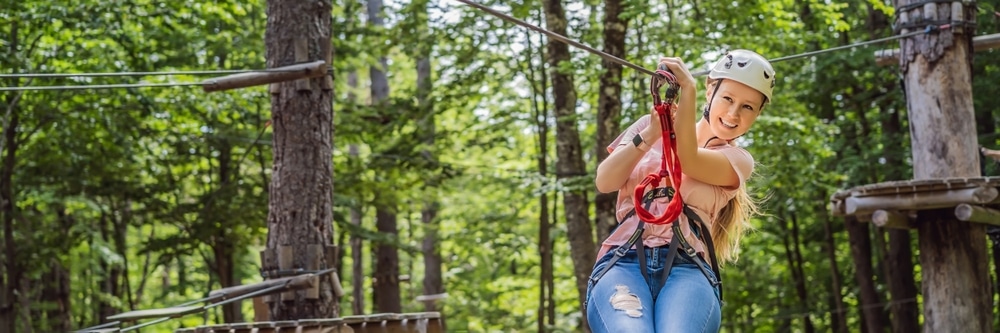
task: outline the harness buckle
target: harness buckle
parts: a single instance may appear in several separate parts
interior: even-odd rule
[[[616,256],[621,257],[625,256],[628,250],[625,246],[620,246],[614,250]]]

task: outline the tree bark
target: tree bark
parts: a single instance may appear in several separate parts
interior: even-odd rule
[[[320,256],[319,269],[334,266],[333,258],[327,258],[321,253],[309,253],[310,244],[324,249],[332,244],[332,134],[332,91],[326,84],[326,77],[271,84],[271,99],[273,138],[273,158],[272,177],[269,188],[270,199],[269,204],[267,250],[276,250],[280,247],[290,246],[293,254],[293,269],[308,269],[306,259],[313,255]],[[312,60],[329,59],[331,47],[331,9],[329,2],[315,2],[280,0],[269,0],[267,4],[266,54],[268,69]],[[332,291],[330,274],[320,279],[320,293],[317,299],[306,298],[306,291],[295,292],[295,298],[270,303],[271,320],[291,320],[313,318],[333,318],[339,315],[338,303]]]
[[[912,156],[915,179],[979,176],[976,130],[971,84],[971,39],[975,32],[974,28],[958,25],[937,34],[923,34],[900,41],[900,63],[906,85],[907,107],[910,121]],[[924,332],[985,332],[990,330],[990,295],[981,291],[988,283],[987,261],[984,227],[980,224],[958,221],[950,210],[935,211],[919,211],[917,226],[920,250],[924,308]],[[908,11],[911,16],[922,14],[924,19],[950,21],[975,20],[975,6],[968,6],[958,13],[963,17],[953,17],[952,3],[934,3],[921,6],[923,11]],[[895,5],[900,6],[917,2],[913,0],[898,0]]]
[[[549,55],[556,120],[557,142],[556,147],[558,159],[556,163],[557,176],[561,181],[587,175],[583,159],[575,109],[576,99],[572,75],[559,70],[561,63],[571,61],[567,45],[557,41],[549,40],[547,50]],[[565,216],[567,223],[567,235],[570,245],[578,296],[577,303],[585,319],[587,310],[582,307],[586,292],[588,278],[595,261],[595,247],[594,236],[589,217],[589,204],[585,191],[572,188],[563,195]],[[545,0],[543,7],[546,14],[546,25],[550,31],[566,36],[567,21],[561,0]],[[583,322],[583,327],[588,330],[587,325]]]
[[[622,66],[604,59],[603,66],[606,70],[601,73],[600,82],[598,104],[596,150],[597,163],[600,163],[609,156],[606,146],[619,135],[620,130],[619,121],[622,109],[621,95],[622,91]],[[604,0],[604,52],[623,59],[625,58],[625,33],[629,22],[620,18],[623,8],[621,0]],[[598,193],[595,197],[595,202],[597,238],[599,242],[607,238],[618,223],[616,216],[617,192],[613,193]]]
[[[236,277],[234,256],[236,251],[227,227],[221,227],[216,229],[216,234],[211,245],[213,250],[214,264],[212,268],[215,272],[222,288],[232,287],[240,284]],[[232,146],[223,140],[217,148],[219,152],[219,184],[218,193],[224,193],[231,184],[232,176]],[[243,321],[242,308],[242,302],[237,301],[223,305],[222,310],[224,323],[233,323]],[[226,202],[223,195],[214,194],[209,200],[209,213],[207,217],[219,221],[221,225],[225,225],[224,217],[211,212],[224,211],[225,207],[216,203],[220,201]]]

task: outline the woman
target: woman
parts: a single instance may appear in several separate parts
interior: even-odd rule
[[[603,243],[591,278],[586,302],[589,323],[593,332],[718,332],[721,321],[721,283],[718,279],[717,257],[720,261],[735,261],[740,238],[757,208],[747,193],[744,184],[753,171],[754,161],[748,152],[734,145],[733,140],[747,133],[771,97],[775,79],[774,70],[768,61],[758,54],[745,50],[733,50],[717,61],[708,75],[705,107],[702,120],[695,122],[696,82],[679,58],[663,58],[660,63],[674,72],[680,87],[679,102],[673,106],[677,148],[682,170],[680,192],[686,207],[684,213],[672,224],[658,225],[641,223],[634,212],[633,195],[635,186],[647,175],[659,171],[662,152],[661,128],[657,118],[646,115],[633,124],[607,147],[611,155],[597,168],[596,183],[598,190],[604,193],[618,191],[617,216],[621,224]],[[668,176],[654,190],[651,186],[643,200],[648,211],[657,216],[663,213],[672,195]],[[630,237],[636,246],[629,246]],[[676,231],[683,237],[673,237]]]

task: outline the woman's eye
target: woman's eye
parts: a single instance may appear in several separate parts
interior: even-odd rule
[[[743,105],[743,108],[748,110],[750,111],[754,111],[753,107],[749,105]]]
[[[723,99],[731,103],[732,101],[733,103],[733,99],[730,97],[723,97]]]

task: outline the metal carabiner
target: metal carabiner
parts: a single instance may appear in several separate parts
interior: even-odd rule
[[[653,98],[654,106],[662,103],[663,99],[661,99],[659,91],[664,85],[670,85],[667,89],[665,99],[668,101],[672,101],[676,97],[679,87],[676,77],[665,64],[659,64],[656,74],[652,76],[650,88],[650,92]]]

